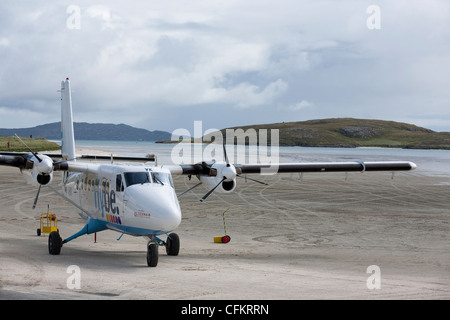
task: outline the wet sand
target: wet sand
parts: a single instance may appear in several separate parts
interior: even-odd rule
[[[236,192],[225,195],[214,193],[203,203],[197,202],[208,190],[199,187],[180,198],[183,220],[177,232],[181,239],[180,256],[168,257],[161,247],[159,263],[155,269],[146,266],[146,239],[124,235],[118,242],[119,233],[107,230],[98,234],[96,244],[93,235],[81,237],[64,246],[60,256],[48,255],[47,237],[35,235],[40,222],[35,218],[49,207],[59,218],[60,233],[66,237],[80,230],[84,224],[74,207],[47,189],[42,189],[37,209],[31,209],[37,189],[25,183],[18,169],[0,166],[0,299],[324,299],[450,299],[450,178],[425,176],[419,171],[397,174],[393,180],[390,173],[368,173],[330,174],[305,174],[300,181],[298,174],[285,174],[268,177],[254,177],[267,181],[269,187],[239,178]],[[80,266],[81,289],[69,289],[67,268],[72,265]],[[367,268],[374,265],[380,268],[379,289],[369,289]],[[224,235],[222,214],[226,209],[226,230],[232,241],[227,244],[215,244],[212,237]],[[185,177],[174,177],[177,194],[196,184]],[[61,181],[57,175],[54,185]]]

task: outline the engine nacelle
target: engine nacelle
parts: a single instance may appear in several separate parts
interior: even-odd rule
[[[201,166],[200,171],[197,175],[198,178],[205,189],[210,190],[199,202],[203,202],[212,192],[217,191],[221,193],[229,193],[234,191],[236,187],[236,178],[237,174],[236,169],[232,164],[222,163],[209,163],[203,162],[197,166]]]
[[[225,180],[223,182],[222,180],[224,176],[220,175],[213,177],[200,175],[199,179],[202,183],[205,189],[209,190],[213,188],[222,181],[221,184],[214,190],[223,193],[228,193],[233,192],[236,187],[236,180],[235,178],[229,181]]]
[[[31,180],[32,184],[37,185],[47,185],[52,183],[53,177],[53,162],[51,158],[47,156],[38,154],[39,160],[35,155],[30,156],[25,167],[31,169]]]

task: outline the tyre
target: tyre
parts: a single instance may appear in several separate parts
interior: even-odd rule
[[[167,255],[172,256],[177,256],[179,253],[180,245],[180,241],[179,236],[175,233],[170,233],[168,237],[166,243],[166,249]]]
[[[147,265],[150,267],[156,267],[158,263],[158,255],[159,257],[158,249],[158,245],[154,243],[152,243],[148,245],[147,254]]]
[[[40,236],[41,234],[41,230],[39,227],[37,230],[37,236]]]
[[[52,255],[59,255],[62,247],[62,239],[58,232],[54,231],[49,234],[48,246],[49,252]]]

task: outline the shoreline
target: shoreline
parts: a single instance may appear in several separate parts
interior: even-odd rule
[[[107,152],[99,150],[86,148],[80,147],[76,147],[75,149],[75,153],[77,156],[86,155],[108,156],[112,155],[113,157],[118,155],[119,154]],[[41,151],[38,153],[53,154],[61,154],[61,150],[52,150],[48,151]]]
[[[450,147],[428,146],[368,146],[346,145],[296,145],[283,144],[277,146],[280,147],[308,148],[318,148],[341,149],[383,149],[406,150],[450,150]],[[215,140],[211,142],[205,141],[186,141],[190,139],[174,140],[167,140],[145,141],[109,140],[86,140],[80,139],[75,141],[75,145],[79,141],[90,141],[110,143],[153,143],[157,145],[170,145],[181,144],[200,144],[205,145],[216,144]],[[90,149],[82,147],[76,147],[76,149],[85,149],[92,153],[96,151],[95,149]],[[229,145],[238,146],[249,146],[249,144],[226,144],[224,145],[231,146]],[[60,140],[47,140],[55,143],[60,144]],[[97,155],[111,155],[102,151],[96,150],[102,153]],[[272,146],[269,143],[267,146],[268,147]],[[52,151],[51,153],[57,153]]]

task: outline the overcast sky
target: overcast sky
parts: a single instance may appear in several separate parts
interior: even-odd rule
[[[193,130],[194,120],[202,120],[204,129],[243,125],[337,117],[369,118],[407,122],[440,131],[450,131],[450,0],[335,1],[317,0],[248,0],[80,1],[17,1],[1,0],[0,5],[0,128],[20,128],[60,121],[60,82],[68,76],[72,82],[74,121],[97,123],[123,123],[146,129],[172,131],[178,128]],[[374,4],[380,10],[371,9]]]

